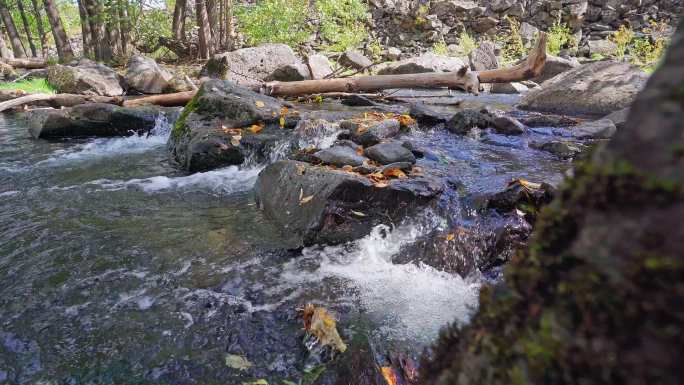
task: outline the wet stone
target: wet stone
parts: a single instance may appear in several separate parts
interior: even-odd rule
[[[529,144],[530,148],[548,152],[557,156],[561,158],[566,159],[574,157],[582,152],[582,148],[577,144],[572,142],[566,141],[552,141],[548,142],[532,142]]]
[[[404,147],[399,142],[388,142],[386,143],[382,143],[366,148],[365,153],[367,157],[380,163],[381,164],[386,165],[399,162],[406,162],[414,164],[416,160],[412,152]]]
[[[615,124],[610,119],[602,119],[596,121],[586,122],[572,128],[572,135],[580,139],[610,139],[617,131]]]
[[[345,146],[337,146],[319,151],[314,154],[315,157],[325,164],[333,165],[337,167],[341,167],[348,165],[355,167],[358,166],[363,165],[367,158],[358,154],[355,149]]]
[[[438,112],[428,107],[423,103],[413,103],[408,114],[412,117],[420,124],[431,126],[439,124],[443,124],[447,122],[452,116],[451,114],[447,114]]]
[[[457,113],[447,122],[446,127],[450,132],[457,134],[464,135],[474,128],[485,129],[491,125],[492,119],[490,114],[475,110],[464,110]]]
[[[358,133],[359,128],[358,124],[352,122],[351,124],[344,126],[341,123],[341,128],[352,128],[352,140],[357,143],[365,147],[372,146],[379,143],[383,140],[392,138],[400,134],[401,129],[400,122],[396,119],[387,119],[366,129],[365,131]]]
[[[520,135],[525,133],[525,128],[523,124],[515,118],[502,116],[492,119],[492,125],[495,131],[500,134],[507,135]]]

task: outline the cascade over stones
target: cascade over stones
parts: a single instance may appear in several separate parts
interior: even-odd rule
[[[426,176],[414,176],[404,179],[395,179],[388,182],[386,186],[377,186],[369,179],[359,175],[291,160],[275,162],[268,166],[260,173],[255,188],[257,203],[267,217],[279,226],[287,239],[289,247],[294,248],[316,244],[337,244],[360,238],[368,234],[372,228],[380,224],[394,223],[417,208],[426,206],[442,191],[443,187],[440,182]]]
[[[172,131],[168,143],[172,159],[176,161],[181,168],[191,172],[204,171],[220,167],[242,164],[248,155],[265,156],[268,148],[285,134],[279,127],[273,129],[267,125],[277,122],[280,117],[282,106],[278,100],[252,91],[225,80],[210,80],[205,82],[192,100],[187,104]],[[263,124],[267,126],[264,130],[258,133],[251,132],[248,128],[256,124]]]
[[[626,124],[607,145],[597,149],[590,160],[578,166],[574,178],[567,181],[551,205],[543,209],[537,221],[529,248],[512,260],[501,285],[483,288],[479,309],[467,327],[453,326],[444,332],[422,367],[422,384],[554,384],[571,383],[594,384],[656,384],[673,385],[681,383],[681,358],[684,353],[683,303],[684,243],[684,139],[681,122],[684,118],[684,26],[682,22],[660,69],[653,75],[632,106]]]

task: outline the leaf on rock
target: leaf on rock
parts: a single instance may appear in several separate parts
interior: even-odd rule
[[[255,106],[258,108],[262,108],[266,106],[265,105],[264,102],[258,100],[255,102]]]
[[[383,377],[387,383],[389,385],[397,385],[398,383],[396,374],[392,367],[381,367],[380,370]]]
[[[248,130],[254,134],[256,134],[263,130],[264,126],[264,124],[265,123],[261,122],[260,123],[250,126]]]
[[[415,122],[415,121],[410,115],[404,114],[405,115],[401,115],[396,119],[399,120],[401,126],[406,127],[410,126],[416,123]]]
[[[450,233],[446,235],[446,240],[450,242],[451,240],[452,242],[455,238],[455,234],[454,233]]]
[[[406,174],[400,169],[396,168],[392,168],[383,172],[383,175],[387,177],[393,177],[401,179],[403,179],[407,178]]]
[[[347,347],[340,337],[336,327],[336,321],[328,312],[325,308],[320,307],[316,307],[312,304],[309,304],[304,308],[302,317],[304,322],[304,329],[316,338],[321,345],[328,346],[342,353],[346,351]]]
[[[285,126],[285,118],[281,116],[279,120],[279,124],[281,128],[284,128]]]
[[[254,365],[244,357],[239,355],[227,354],[225,358],[225,363],[228,367],[242,371],[246,370],[252,367]]]
[[[311,201],[314,197],[314,195],[309,195],[311,196],[305,196],[307,197],[300,198],[299,204],[302,205],[307,203]]]

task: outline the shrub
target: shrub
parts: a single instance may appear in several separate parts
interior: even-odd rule
[[[262,0],[254,4],[237,7],[235,15],[242,32],[246,37],[248,44],[257,45],[264,43],[283,43],[295,47],[308,39],[311,30],[306,21],[308,13],[308,0]]]
[[[379,62],[382,58],[383,50],[382,46],[378,40],[374,40],[369,43],[368,48],[371,58],[375,62]]]
[[[459,55],[468,56],[471,52],[477,48],[477,44],[474,38],[466,31],[462,31],[459,35],[457,50]]]
[[[497,41],[502,44],[502,54],[501,52],[502,62],[505,64],[514,62],[522,58],[525,54],[525,49],[521,33],[520,32],[520,23],[518,20],[505,16],[504,18],[509,24],[510,32],[506,35],[497,37]]]
[[[437,55],[445,56],[449,56],[449,52],[446,43],[442,40],[443,41],[436,42],[433,46],[432,51]]]
[[[320,20],[320,34],[328,43],[326,48],[334,52],[341,52],[355,47],[367,38],[367,32],[365,26],[365,22],[367,18],[367,5],[361,0],[316,0],[315,4]]]
[[[569,27],[563,23],[562,24],[560,20],[556,21],[548,31],[548,36],[547,51],[549,54],[556,55],[560,53],[561,49],[567,46],[573,46],[577,44],[573,36]]]
[[[623,25],[610,37],[610,40],[617,44],[617,48],[615,53],[616,59],[622,60],[624,57],[628,47],[632,41],[634,37],[634,32],[629,28]]]

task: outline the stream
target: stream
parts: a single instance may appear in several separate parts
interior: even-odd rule
[[[328,308],[338,319],[338,329],[353,352],[359,337],[368,341],[378,356],[390,350],[406,351],[415,359],[435,340],[441,328],[455,321],[466,322],[477,304],[478,289],[484,281],[499,279],[497,272],[460,277],[423,264],[391,262],[401,247],[434,230],[465,226],[486,233],[502,220],[495,213],[478,210],[478,198],[500,191],[515,177],[558,184],[571,163],[527,147],[528,140],[551,137],[558,132],[540,128],[518,138],[486,133],[476,137],[455,135],[443,130],[415,130],[408,137],[430,152],[417,165],[439,176],[449,187],[435,206],[392,227],[379,226],[370,235],[345,245],[308,247],[300,251],[282,250],[279,232],[256,207],[252,189],[263,163],[187,175],[170,165],[166,145],[171,125],[161,118],[150,136],[55,141],[33,140],[19,117],[0,114],[0,384],[237,384],[261,378],[278,385],[283,378],[296,382],[307,355],[302,342],[302,323],[295,310],[310,302]],[[242,355],[254,365],[246,371],[226,366],[226,354]],[[516,98],[507,96],[483,101],[511,105]]]

